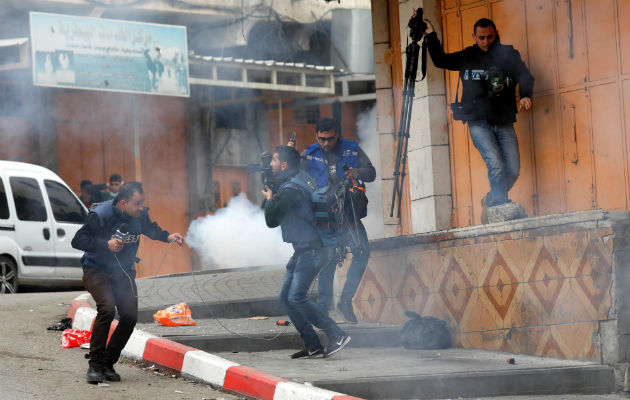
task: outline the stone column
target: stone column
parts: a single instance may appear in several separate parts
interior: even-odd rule
[[[393,178],[395,151],[394,146],[395,135],[394,108],[391,64],[399,57],[396,57],[390,43],[389,26],[388,0],[371,0],[372,18],[372,27],[374,46],[375,72],[376,99],[377,109],[377,128],[379,139],[380,157],[383,201],[384,231],[385,237],[397,236],[398,232],[399,222],[398,218],[389,218],[393,185]]]
[[[451,228],[452,199],[451,192],[449,141],[446,114],[446,99],[444,70],[435,68],[427,53],[427,77],[421,81],[421,52],[412,110],[408,154],[408,176],[410,189],[412,233],[423,233]],[[409,36],[408,21],[415,8],[423,7],[425,18],[431,20],[440,39],[442,38],[440,8],[438,0],[412,0],[410,1],[399,1],[402,65],[406,63],[405,49]]]

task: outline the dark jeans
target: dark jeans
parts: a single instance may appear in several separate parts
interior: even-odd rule
[[[326,315],[314,302],[307,297],[307,292],[322,266],[329,256],[327,249],[298,252],[294,253],[286,267],[285,279],[280,293],[279,300],[307,346],[312,349],[322,347],[318,337],[314,330],[312,324],[324,330],[329,338],[334,338],[345,334],[331,318]]]
[[[359,219],[357,226],[350,229],[347,234],[347,243],[353,255],[352,261],[349,267],[347,277],[341,293],[340,302],[351,302],[356,292],[364,274],[370,255],[369,242],[365,228]],[[336,260],[332,257],[320,273],[318,279],[318,292],[317,303],[324,310],[329,310],[333,299],[333,287],[334,277],[337,266]]]
[[[138,308],[137,291],[135,280],[136,271],[128,271],[129,277],[120,270],[111,273],[107,273],[97,268],[83,267],[83,282],[86,288],[92,296],[97,306],[97,315],[94,321],[90,343],[90,356],[89,365],[93,367],[112,366],[117,362],[123,349],[130,337],[136,324]],[[112,334],[108,344],[107,340],[111,323],[115,316],[116,310],[118,310],[119,322],[117,327]]]
[[[494,206],[505,203],[509,201],[508,193],[514,184],[519,175],[520,167],[520,161],[517,137],[512,124],[504,125],[492,125],[484,120],[468,122],[470,132],[473,143],[480,153],[487,167],[490,186],[490,191],[486,197],[486,202],[488,206]]]

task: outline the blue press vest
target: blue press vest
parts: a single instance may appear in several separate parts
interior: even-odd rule
[[[328,185],[329,170],[324,159],[323,151],[319,144],[316,143],[309,146],[306,150],[307,168],[307,172],[316,180],[317,184],[321,187]],[[343,178],[344,174],[343,166],[346,165],[350,168],[357,168],[358,164],[357,158],[358,154],[359,143],[341,138],[340,137],[338,144],[333,151],[338,154],[340,158],[336,165],[336,175],[335,180]]]
[[[146,207],[143,208],[142,215],[138,218],[129,218],[125,220],[122,219],[122,212],[113,206],[113,200],[109,200],[98,204],[91,212],[98,214],[101,229],[99,232],[98,239],[102,239],[106,241],[110,240],[123,222],[128,224],[128,232],[123,249],[117,253],[112,252],[107,248],[100,248],[95,252],[85,252],[83,261],[83,265],[87,267],[93,267],[108,271],[120,270],[120,268],[114,254],[117,256],[123,268],[127,270],[133,270],[139,243],[139,237],[141,233],[141,222],[147,211]]]
[[[278,191],[279,193],[286,188],[292,188],[300,191],[303,196],[303,201],[301,201],[299,207],[295,209],[289,210],[284,214],[280,223],[283,241],[292,244],[295,250],[302,250],[317,247],[321,247],[321,243],[319,235],[315,229],[313,207],[310,193],[296,183],[289,180],[281,185]],[[310,177],[305,172],[301,171],[293,177],[308,183]]]

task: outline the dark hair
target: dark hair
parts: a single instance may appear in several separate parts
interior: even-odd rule
[[[109,182],[122,182],[122,179],[120,175],[118,174],[114,174],[110,176]]]
[[[113,204],[117,204],[120,200],[127,200],[131,198],[136,192],[142,194],[144,193],[141,182],[134,181],[128,182],[122,185],[118,193],[114,199]]]
[[[331,118],[320,118],[316,125],[316,131],[319,132],[327,132],[333,130],[337,131],[336,130],[336,125],[337,125],[335,120]]]
[[[81,189],[88,186],[92,186],[92,181],[88,180],[81,180],[80,185]]]
[[[290,169],[299,168],[300,160],[300,155],[296,149],[292,147],[283,145],[280,145],[275,148],[275,151],[278,155],[278,157],[281,162],[287,162]]]
[[[486,28],[492,26],[496,33],[497,29],[495,23],[491,20],[487,18],[482,18],[475,22],[473,29],[473,33],[476,34],[476,29],[477,27]]]

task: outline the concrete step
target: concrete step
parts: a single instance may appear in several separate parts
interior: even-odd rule
[[[439,399],[465,397],[465,398],[516,395],[581,394],[602,394],[614,392],[614,371],[612,367],[601,365],[587,365],[589,366],[545,368],[526,370],[515,369],[500,371],[470,372],[432,374],[409,376],[387,376],[338,380],[316,380],[312,382],[315,386],[367,399]]]
[[[291,326],[286,331],[274,334],[252,333],[241,333],[222,335],[168,335],[164,337],[179,343],[212,353],[221,352],[262,352],[283,349],[301,349],[305,344],[296,330]],[[378,347],[401,347],[400,332],[400,327],[371,327],[347,325],[341,325],[342,329],[353,338],[349,346],[357,348]],[[325,335],[322,331],[317,331],[318,336],[323,344],[327,343]]]

